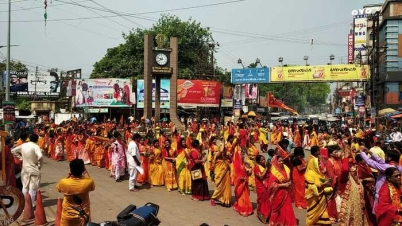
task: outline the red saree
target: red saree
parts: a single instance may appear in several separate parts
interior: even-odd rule
[[[296,166],[294,166],[292,170],[292,179],[294,199],[295,205],[296,207],[300,207],[304,209],[307,209],[307,202],[305,198],[305,178],[304,176],[305,170],[301,171],[300,172]],[[301,162],[301,167],[306,167],[306,162],[303,158],[299,158]]]
[[[402,193],[401,189],[395,188],[392,184],[388,182],[384,182],[379,192],[379,197],[378,202],[375,208],[375,212],[377,217],[377,226],[381,226],[400,225],[396,223],[402,223],[402,216],[397,214],[397,210],[401,207],[400,201],[400,197]]]
[[[257,216],[260,220],[260,221],[264,223],[268,223],[268,219],[270,214],[270,205],[271,205],[269,200],[268,187],[269,174],[267,174],[261,179],[260,179],[256,176],[255,182],[256,186],[257,200]],[[264,170],[265,169],[261,166],[257,164],[254,168],[254,175],[261,175]]]
[[[290,169],[284,164],[282,168],[279,164],[277,155],[271,160],[271,174],[269,178],[269,197],[271,205],[269,223],[269,225],[277,225],[296,226],[297,224],[296,218],[293,210],[291,197],[290,192],[291,187],[285,188],[280,188],[279,186],[280,184],[288,182],[290,178]]]
[[[138,183],[148,183],[149,179],[149,163],[150,165],[149,158],[150,150],[149,146],[145,144],[141,144],[139,149],[140,151],[140,158],[141,166],[143,167],[144,173],[138,175],[137,180]]]
[[[248,177],[247,170],[244,165],[243,162],[241,155],[239,151],[235,151],[233,160],[234,169],[237,176],[236,178],[234,190],[235,198],[236,200],[233,206],[233,209],[241,215],[244,216],[248,216],[252,214],[253,214],[253,209],[250,198],[250,191],[248,185]]]
[[[375,180],[374,178],[370,167],[367,165],[363,163],[359,163],[355,166],[357,166],[358,174],[359,179],[361,180],[365,179],[370,178],[374,179],[372,182],[362,181],[362,182],[364,189],[364,196],[365,204],[364,213],[366,216],[369,226],[374,226],[376,223],[376,218],[372,211],[373,207],[374,199],[375,187]]]

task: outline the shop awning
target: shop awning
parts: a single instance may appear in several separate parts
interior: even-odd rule
[[[392,115],[391,118],[401,118],[402,116],[402,114],[395,114],[397,115]]]

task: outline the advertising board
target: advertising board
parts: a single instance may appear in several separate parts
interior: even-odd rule
[[[160,92],[160,100],[161,104],[160,105],[161,109],[169,109],[170,107],[170,80],[168,79],[161,79]],[[143,79],[139,79],[138,81],[137,79],[137,108],[144,108],[144,81]],[[152,80],[152,106],[154,109],[155,105],[155,80]]]
[[[114,107],[131,107],[135,102],[135,95],[132,91],[132,83],[131,79],[113,78],[107,78],[103,79],[87,79],[77,80],[75,97],[74,99],[74,103],[76,107],[96,106],[101,107],[101,106]]]
[[[191,106],[214,107],[218,107],[219,105],[221,84],[217,81],[201,80],[187,80],[179,79],[177,82],[177,100],[179,105],[184,106],[186,105]]]
[[[241,69],[232,69],[231,78],[231,82],[234,84],[245,84],[264,83],[269,83],[270,78],[270,69],[268,68],[243,68]]]
[[[223,94],[222,97],[221,103],[221,107],[233,107],[233,88],[232,86],[228,86],[224,85],[222,89]]]
[[[307,66],[281,67],[272,67],[271,72],[271,82],[314,82],[337,81],[358,81],[365,80],[370,78],[370,71],[367,65],[359,66],[352,64],[347,64],[343,65],[329,65]]]

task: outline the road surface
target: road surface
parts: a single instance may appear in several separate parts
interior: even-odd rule
[[[227,208],[218,206],[212,207],[209,201],[194,201],[188,196],[181,195],[176,191],[169,192],[163,187],[155,187],[151,189],[142,189],[138,192],[129,192],[127,179],[119,183],[109,177],[109,171],[92,166],[87,166],[88,171],[95,182],[96,186],[96,190],[90,193],[92,221],[98,223],[102,221],[114,221],[118,213],[131,203],[139,207],[148,202],[152,202],[157,204],[161,207],[158,216],[164,226],[197,226],[203,223],[206,223],[212,226],[220,226],[227,225],[232,226],[255,225],[263,225],[257,218],[255,213],[248,217],[241,216],[231,208]],[[55,217],[57,198],[62,196],[55,188],[57,182],[68,174],[69,170],[68,161],[56,162],[45,157],[41,184],[40,188],[44,201],[45,211],[49,222],[54,221]],[[300,221],[300,225],[304,225],[305,219],[306,211],[300,210],[294,208],[296,216]],[[256,194],[252,190],[251,195],[251,199],[254,209],[256,208]],[[209,188],[212,195],[214,187],[210,183]]]

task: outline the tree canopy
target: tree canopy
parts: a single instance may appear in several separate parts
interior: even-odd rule
[[[164,34],[169,37],[177,37],[179,48],[178,55],[179,63],[179,78],[203,78],[201,77],[215,74],[220,75],[227,75],[224,70],[215,66],[215,59],[212,58],[215,45],[212,35],[208,28],[202,27],[200,23],[190,18],[189,20],[183,21],[176,16],[168,15],[163,15],[153,27],[147,30],[139,29],[132,30],[127,34],[123,34],[125,42],[116,47],[108,49],[106,55],[99,61],[94,64],[94,70],[92,71],[91,78],[98,78],[113,77],[126,78],[130,77],[143,78],[143,66],[144,34],[154,35],[159,34]]]
[[[10,70],[15,71],[28,71],[28,70],[25,64],[24,64],[19,61],[15,61],[11,60],[10,63]],[[5,59],[1,62],[0,63],[0,68],[1,72],[5,71],[6,69],[6,59]]]

